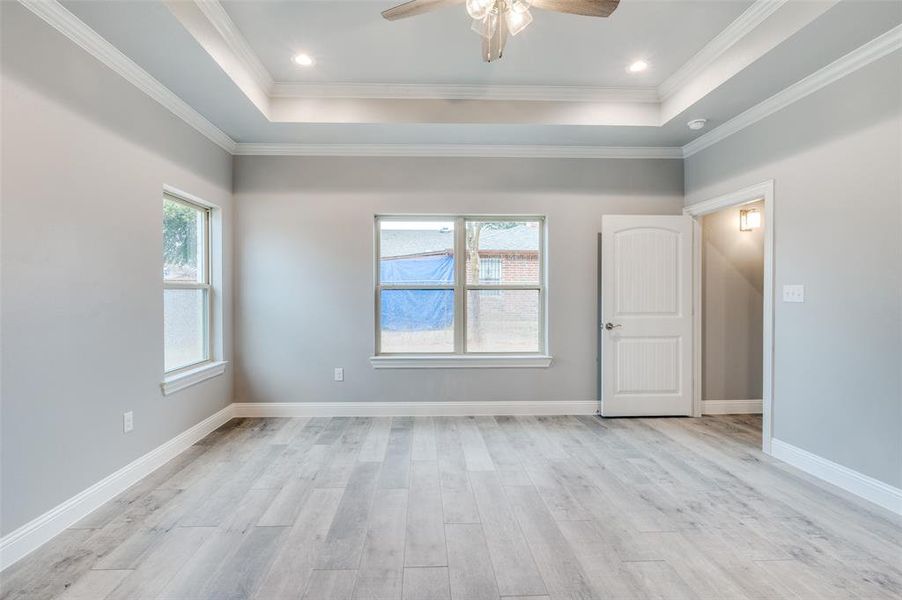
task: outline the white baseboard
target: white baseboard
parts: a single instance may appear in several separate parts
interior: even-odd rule
[[[137,459],[49,511],[4,536],[0,540],[0,571],[10,566],[127,489],[231,419],[233,415],[233,405],[229,405],[172,439]]]
[[[774,438],[771,445],[772,456],[805,472],[895,513],[902,514],[902,490],[802,449]]]
[[[763,409],[763,401],[760,399],[742,399],[738,400],[702,400],[702,415],[708,415],[745,414],[761,414]]]
[[[595,414],[598,408],[597,401],[476,401],[468,402],[309,402],[287,403],[233,403],[235,417],[300,417],[323,416],[456,416],[479,415],[588,415]]]

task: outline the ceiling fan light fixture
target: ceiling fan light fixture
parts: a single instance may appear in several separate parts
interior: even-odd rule
[[[468,14],[472,18],[471,29],[482,37],[482,57],[485,62],[492,62],[501,59],[505,44],[509,37],[523,31],[533,20],[530,10],[534,4],[542,10],[594,17],[609,17],[617,8],[621,0],[412,0],[406,0],[399,4],[382,11],[382,16],[389,21],[404,19],[449,6],[464,4]]]
[[[475,32],[484,38],[491,39],[494,35],[498,25],[498,13],[495,11],[490,11],[481,19],[474,19],[471,26],[471,30]]]
[[[469,16],[476,20],[481,20],[485,18],[494,4],[496,0],[466,0],[466,8]]]
[[[527,7],[527,9],[521,12],[514,10],[509,10],[505,16],[509,33],[514,36],[522,31],[532,22],[533,18]]]

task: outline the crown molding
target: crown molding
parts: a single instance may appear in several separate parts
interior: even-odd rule
[[[657,89],[657,94],[662,101],[674,95],[679,89],[701,73],[726,51],[742,39],[785,4],[789,0],[756,0],[751,6],[676,71],[659,85]]]
[[[562,102],[630,103],[656,103],[660,101],[657,89],[650,87],[557,86],[549,85],[501,85],[378,83],[326,83],[304,82],[276,82],[244,37],[219,0],[193,0],[195,4],[227,44],[237,61],[251,74],[259,86],[272,98],[287,98],[322,99],[331,98],[354,99],[535,101]]]
[[[826,66],[777,93],[682,147],[683,158],[689,157],[721,141],[846,76],[895,51],[902,49],[902,24],[893,28]]]
[[[874,61],[902,48],[902,24],[896,27],[760,103],[682,147],[616,147],[594,146],[391,144],[317,144],[237,143],[166,87],[55,0],[18,0],[22,5],[224,150],[234,155],[403,157],[612,158],[676,159],[689,157],[711,146]],[[607,101],[655,102],[658,92],[650,88],[590,88],[563,86],[473,86],[413,84],[296,84],[272,83],[273,95],[301,93],[316,97],[333,97],[337,94],[371,94],[370,98],[398,98],[443,98],[453,97],[459,99]],[[787,0],[759,0],[719,36],[738,39],[779,8]],[[197,1],[199,8],[224,37],[232,34],[233,49],[245,42],[219,3]],[[690,60],[700,63],[703,52],[713,61],[716,49],[702,51]],[[722,40],[716,43],[721,53],[732,44]]]
[[[275,84],[271,75],[218,0],[194,0],[199,9],[223,38],[236,57],[264,91],[270,92]]]
[[[19,0],[21,4],[108,67],[117,73],[210,140],[228,152],[233,153],[237,143],[161,83],[55,0]]]
[[[424,84],[396,83],[337,83],[275,82],[270,94],[274,98],[319,98],[435,100],[544,101],[555,102],[610,102],[655,103],[660,102],[655,88],[645,87],[624,88],[589,86],[513,85]]]
[[[366,157],[430,157],[515,158],[586,158],[590,159],[609,158],[634,159],[682,159],[682,153],[680,147],[621,147],[587,146],[518,145],[432,144],[338,144],[238,143],[233,154],[238,155],[269,156]]]

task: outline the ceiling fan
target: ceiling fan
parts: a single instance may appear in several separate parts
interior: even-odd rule
[[[529,9],[533,7],[545,10],[595,17],[609,17],[617,7],[621,0],[410,0],[404,3],[382,12],[384,18],[391,21],[414,16],[447,6],[465,3],[468,14],[473,19],[472,30],[482,36],[482,57],[485,62],[491,62],[501,58],[508,35],[516,35],[528,26],[533,19]]]

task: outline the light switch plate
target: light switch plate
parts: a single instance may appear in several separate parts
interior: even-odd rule
[[[344,379],[344,375],[343,368],[334,368],[334,381],[339,382],[343,381]]]
[[[123,413],[123,430],[125,434],[132,431],[134,426],[133,415],[132,410],[127,412]]]
[[[786,302],[802,303],[805,301],[804,296],[804,285],[801,284],[783,285],[783,301]]]

